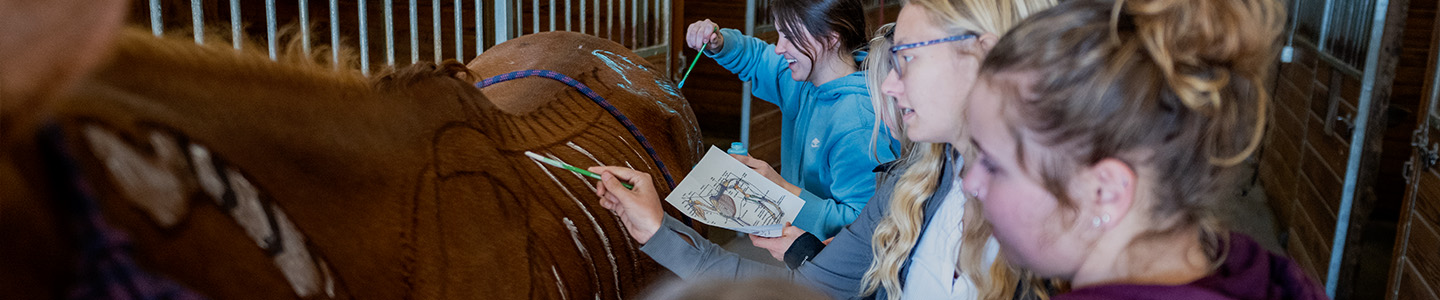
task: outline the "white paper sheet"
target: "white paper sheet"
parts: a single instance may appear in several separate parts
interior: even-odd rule
[[[703,223],[753,235],[768,237],[779,237],[786,222],[791,222],[803,206],[804,200],[786,190],[740,162],[713,145],[703,158],[665,200],[688,216]]]

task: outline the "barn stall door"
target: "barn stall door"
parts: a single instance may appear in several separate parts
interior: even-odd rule
[[[1375,230],[1371,217],[1377,203],[1398,202],[1403,198],[1404,183],[1398,180],[1406,155],[1402,154],[1392,159],[1382,155],[1383,148],[1407,152],[1409,129],[1401,129],[1394,140],[1398,145],[1387,147],[1393,129],[1388,120],[1397,60],[1396,50],[1406,21],[1407,0],[1291,0],[1289,4],[1289,23],[1275,93],[1276,99],[1260,169],[1267,196],[1280,224],[1287,253],[1309,274],[1323,283],[1328,294],[1338,299],[1375,298],[1382,292],[1362,293],[1358,286],[1381,286],[1383,282],[1361,284],[1356,272],[1360,265],[1386,265],[1390,258],[1356,251],[1363,242],[1378,236],[1394,236],[1387,231],[1363,234]],[[1390,249],[1376,251],[1389,255]]]
[[[1440,299],[1440,249],[1440,228],[1436,222],[1440,220],[1440,171],[1435,167],[1440,160],[1440,112],[1437,108],[1437,98],[1440,94],[1440,78],[1437,74],[1437,65],[1440,61],[1440,40],[1432,36],[1426,69],[1427,93],[1422,102],[1425,113],[1417,119],[1416,130],[1412,133],[1411,148],[1411,158],[1405,165],[1406,195],[1401,207],[1393,257],[1390,268],[1386,299],[1397,300],[1420,299]],[[1435,24],[1432,32],[1440,35],[1440,24]]]

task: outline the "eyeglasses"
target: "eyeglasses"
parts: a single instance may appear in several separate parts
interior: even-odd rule
[[[889,50],[891,53],[891,60],[892,66],[899,75],[903,74],[903,63],[909,62],[911,58],[898,55],[899,51],[941,43],[965,40],[978,37],[972,33],[967,33],[938,39],[914,43],[892,46]]]

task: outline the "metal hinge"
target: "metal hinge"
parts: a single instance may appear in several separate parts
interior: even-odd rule
[[[1354,112],[1347,115],[1348,116],[1337,117],[1334,123],[1332,123],[1332,132],[1337,133],[1338,137],[1348,139],[1353,134],[1356,127],[1354,122],[1355,116]]]
[[[1419,170],[1426,170],[1436,165],[1440,160],[1440,143],[1431,143],[1428,139],[1428,132],[1423,128],[1412,131],[1411,147],[1415,149],[1415,158],[1406,162],[1403,169],[1403,176],[1406,181],[1410,183],[1411,174],[1414,170],[1416,161],[1419,163]]]

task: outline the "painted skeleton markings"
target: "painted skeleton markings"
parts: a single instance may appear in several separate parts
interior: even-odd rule
[[[539,168],[584,212],[602,243],[612,266],[613,277],[615,281],[617,297],[619,297],[619,281],[618,268],[615,262],[609,241],[602,228],[588,208],[550,171],[549,167],[532,159],[530,160]],[[585,254],[587,261],[591,267],[592,273],[596,273],[593,262],[589,257],[582,245],[578,250]],[[573,223],[566,218],[568,228],[574,229]],[[598,288],[598,274],[594,274],[596,288]],[[553,158],[554,156],[547,153],[545,155]],[[581,246],[577,237],[577,246]]]
[[[614,255],[613,250],[610,246],[608,237],[601,235],[601,239],[604,244],[607,256],[611,265],[612,271],[615,275],[614,280],[617,292],[620,290],[619,275],[617,260]],[[567,146],[589,158],[597,166],[602,166],[606,165],[590,152],[570,141],[565,143]],[[581,180],[594,191],[595,187],[589,183],[590,181],[582,177]],[[621,224],[616,217],[617,221],[613,224]],[[575,174],[576,176],[580,176],[579,174]],[[625,226],[617,226],[622,228]]]
[[[334,277],[327,263],[311,254],[303,235],[279,206],[267,200],[265,193],[236,169],[223,165],[206,147],[195,144],[182,145],[176,138],[158,131],[151,131],[148,136],[153,155],[144,154],[109,130],[96,125],[86,125],[83,130],[92,152],[102,163],[124,197],[141,207],[163,228],[169,228],[187,217],[189,204],[186,197],[197,188],[205,195],[210,197],[221,211],[226,212],[256,245],[270,257],[299,297],[323,296],[334,298]]]
[[[225,206],[224,202],[227,183],[220,175],[214,163],[208,150],[204,147],[197,145],[191,145],[189,149],[194,170],[196,174],[197,180],[203,190],[215,200],[217,205]]]
[[[648,157],[650,156],[643,155],[631,144],[624,138],[617,135],[616,138],[620,140],[625,143],[626,147],[632,151],[636,156],[641,157]],[[655,173],[656,171],[654,168],[647,164],[643,165],[647,167],[647,173]],[[630,168],[632,169],[639,170],[632,167]],[[628,161],[627,164],[628,166]]]
[[[557,288],[560,294],[562,300],[568,299],[564,282],[559,275],[558,271],[554,265],[551,265],[552,273],[555,277]]]
[[[111,132],[92,125],[84,127],[84,135],[90,142],[91,150],[102,162],[123,195],[130,199],[147,199],[136,203],[145,211],[162,227],[174,226],[188,213],[188,206],[182,188],[182,182],[175,174],[175,166],[183,163],[183,159],[174,148],[175,142],[158,133],[151,134],[150,141],[156,157],[149,157],[133,147]]]
[[[620,278],[617,260],[608,237],[604,232],[603,228],[584,203],[577,198],[550,170],[548,166],[532,159],[530,161],[547,174],[552,180],[586,215],[602,244],[612,271],[612,277],[618,299],[620,290]],[[591,261],[590,256],[576,234],[577,229],[569,219],[565,218],[566,225],[571,231],[572,237],[575,237],[577,248],[584,254],[587,261]],[[567,142],[567,146],[588,157],[598,165],[604,165],[598,159],[587,151],[572,142]],[[589,182],[591,179],[569,171],[593,191],[595,187]],[[549,158],[564,161],[549,152],[542,154]],[[616,224],[620,223],[617,217]],[[591,264],[593,269],[593,260]]]
[[[589,158],[594,162],[596,166],[607,166],[589,151],[575,144],[571,141],[566,143],[566,145]],[[636,263],[634,259],[637,255],[632,239],[625,238],[626,244],[631,256],[631,262],[633,266]],[[623,223],[618,216],[612,215],[612,218],[615,224],[623,224]],[[618,226],[623,236],[629,236],[629,235],[624,226]],[[612,264],[617,260],[613,257],[613,253],[609,253],[607,248],[607,253],[610,257]],[[625,160],[624,164],[631,169],[635,169],[628,160]],[[584,178],[580,178],[584,181],[589,185],[589,180]],[[618,288],[618,277],[617,280],[617,290]],[[593,191],[594,187],[590,186]],[[618,268],[616,272],[618,276]],[[645,157],[640,158],[645,159]]]

